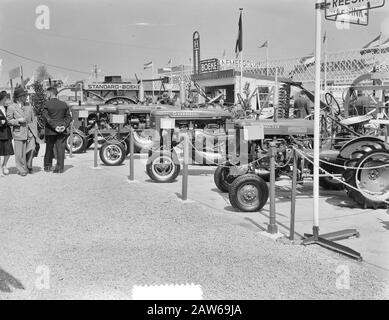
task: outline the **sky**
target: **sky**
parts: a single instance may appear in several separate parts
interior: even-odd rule
[[[225,49],[227,59],[233,59],[238,28],[239,8],[243,8],[243,56],[245,60],[264,60],[266,51],[257,47],[269,40],[269,59],[303,56],[314,52],[315,28],[315,19],[314,0],[102,0],[0,0],[0,48],[39,61],[35,63],[1,51],[0,57],[3,61],[0,76],[0,86],[5,85],[10,69],[22,65],[25,77],[30,77],[41,62],[79,71],[77,72],[48,67],[49,72],[54,77],[69,77],[69,81],[87,79],[96,63],[103,74],[110,75],[120,75],[133,78],[135,73],[144,78],[151,77],[151,70],[143,70],[143,64],[153,60],[155,68],[166,66],[170,58],[174,65],[188,64],[192,54],[192,33],[197,30],[200,34],[201,59],[221,58]],[[323,29],[327,34],[329,52],[334,52],[361,48],[381,32],[389,39],[389,3],[382,8],[370,11],[370,26],[361,26],[351,25],[349,29],[337,29],[335,23],[323,19]],[[35,11],[39,5],[46,5],[50,10],[50,30],[38,30],[35,25],[38,15]]]

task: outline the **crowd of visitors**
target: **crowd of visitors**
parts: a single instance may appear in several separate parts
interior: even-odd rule
[[[28,95],[27,91],[20,87],[15,89],[11,101],[11,96],[5,91],[0,91],[0,162],[1,168],[0,175],[5,176],[10,174],[9,166],[9,158],[14,155],[17,174],[23,177],[34,173],[33,164],[33,159],[39,154],[40,144],[46,143],[46,148],[43,166],[45,172],[64,173],[65,148],[68,128],[72,120],[69,107],[66,103],[57,99],[57,89],[53,87],[46,88],[47,101],[44,107],[43,114],[43,124],[44,128],[39,128],[36,113],[30,104],[26,103]],[[53,168],[53,159],[56,158],[56,166]]]

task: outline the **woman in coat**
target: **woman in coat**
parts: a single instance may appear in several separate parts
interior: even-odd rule
[[[0,174],[9,175],[9,169],[7,168],[7,164],[11,155],[14,155],[14,150],[12,144],[12,135],[11,130],[8,124],[6,116],[7,112],[7,100],[9,100],[9,97],[6,91],[1,91],[0,94],[0,161],[1,169]],[[1,158],[4,160],[1,162]]]

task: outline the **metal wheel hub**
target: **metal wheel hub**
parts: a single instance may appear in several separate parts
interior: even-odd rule
[[[359,172],[357,182],[358,189],[361,191],[366,198],[369,198],[374,201],[386,201],[389,197],[389,167],[384,165],[389,165],[389,155],[385,153],[377,153],[379,154],[374,154],[370,157],[366,158],[361,165]],[[372,167],[372,170],[367,168]]]
[[[172,162],[172,160],[166,157],[161,157],[154,160],[153,164],[153,168],[155,172],[159,175],[164,176],[170,175],[173,171],[174,165]]]
[[[121,156],[121,150],[119,146],[115,145],[111,145],[107,147],[104,152],[106,157],[106,159],[113,161],[118,160]]]
[[[258,198],[258,192],[257,188],[253,185],[244,185],[239,191],[239,196],[243,202],[247,203],[251,203],[257,200]]]

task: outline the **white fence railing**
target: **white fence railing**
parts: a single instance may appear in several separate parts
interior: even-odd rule
[[[358,76],[375,71],[389,73],[389,47],[381,50],[376,49],[364,50],[355,50],[323,54],[321,71],[323,80],[325,76],[327,82],[336,85],[350,85]],[[303,83],[307,85],[313,84],[315,77],[315,61],[313,57],[310,59],[306,57],[300,57],[256,62],[254,68],[251,64],[244,65],[243,70],[250,73],[274,76],[277,70],[280,77],[290,78],[295,81]],[[191,71],[187,69],[185,72],[165,73],[166,77],[172,75],[174,86],[177,90],[182,74],[185,82],[190,82]],[[236,63],[229,65],[224,63],[221,69],[234,69],[240,72],[240,66]],[[389,81],[389,77],[383,81]]]

